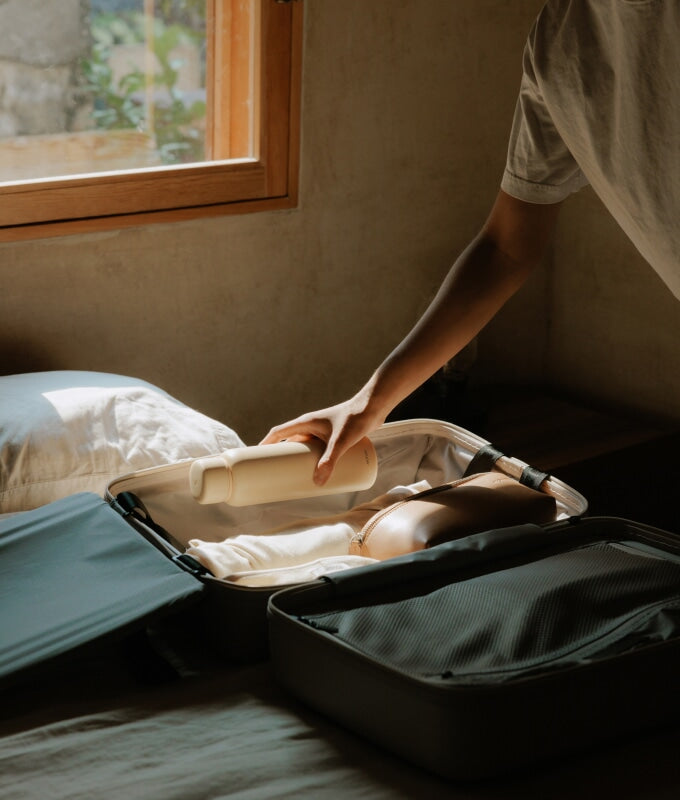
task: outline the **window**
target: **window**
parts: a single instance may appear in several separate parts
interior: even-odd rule
[[[0,242],[153,222],[291,206],[296,198],[302,3],[271,0],[8,0],[0,5],[0,201]]]

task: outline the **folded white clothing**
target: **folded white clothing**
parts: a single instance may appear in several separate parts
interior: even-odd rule
[[[345,555],[320,558],[310,562],[293,567],[265,570],[255,570],[232,574],[229,578],[230,582],[238,583],[247,586],[279,586],[305,582],[314,580],[322,576],[369,564],[376,563],[376,559],[361,556]]]
[[[352,538],[376,512],[407,496],[429,488],[429,484],[425,480],[408,486],[398,486],[368,502],[359,505],[343,513],[327,517],[303,520],[257,535],[236,535],[221,542],[208,542],[198,539],[190,539],[186,552],[201,563],[216,577],[223,578],[238,573],[296,567],[316,560],[349,555],[349,549]]]
[[[238,572],[269,569],[280,567],[292,567],[310,560],[348,553],[353,530],[349,524],[340,522],[335,524],[319,526],[302,532],[282,533],[274,535],[240,535],[226,541],[214,543],[191,540],[187,553],[198,560],[217,577],[223,578]]]

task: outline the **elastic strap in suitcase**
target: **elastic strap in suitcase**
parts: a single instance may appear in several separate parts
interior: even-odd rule
[[[491,471],[497,460],[504,456],[503,452],[499,450],[490,443],[481,447],[475,454],[469,463],[462,477],[467,477],[474,474]]]
[[[187,571],[196,576],[213,574],[197,560],[186,553],[177,552],[169,534],[162,526],[155,522],[145,505],[137,495],[131,492],[120,492],[110,505],[125,518],[130,519],[141,525],[141,529],[148,539],[150,537],[149,530],[163,541],[162,549],[168,552],[169,557]],[[153,544],[159,545],[157,539],[150,539]],[[135,526],[139,529],[139,525]]]
[[[481,447],[475,454],[469,463],[462,477],[467,477],[479,473],[492,471],[493,467],[500,458],[506,455],[492,444],[488,444]],[[548,473],[542,471],[528,465],[524,468],[518,482],[534,490],[539,490],[544,481],[550,477]]]

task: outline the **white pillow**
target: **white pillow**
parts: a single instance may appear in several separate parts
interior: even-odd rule
[[[0,377],[0,513],[27,510],[80,491],[92,491],[102,495],[112,479],[123,474],[153,466],[218,453],[227,448],[243,446],[243,442],[232,429],[190,408],[160,389],[144,381],[106,373],[71,371],[53,371]]]

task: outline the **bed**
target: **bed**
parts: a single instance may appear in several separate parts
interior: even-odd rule
[[[103,798],[150,798],[186,800],[213,798],[476,798],[483,800],[514,798],[677,798],[680,781],[680,730],[659,730],[615,745],[496,781],[472,785],[452,785],[396,759],[295,702],[278,687],[268,662],[242,666],[222,662],[195,636],[189,610],[143,632],[90,648],[2,691],[0,794],[3,800]],[[137,379],[97,373],[60,372],[0,377],[0,515],[16,514],[83,489],[101,494],[112,479],[127,472],[219,451],[242,443],[236,432],[184,405],[160,389]]]

